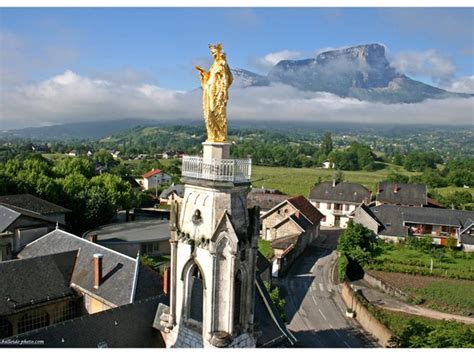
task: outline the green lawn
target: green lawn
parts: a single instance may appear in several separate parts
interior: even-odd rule
[[[469,188],[467,189],[462,187],[458,187],[450,186],[448,187],[438,188],[432,189],[435,191],[439,193],[444,196],[451,194],[457,191],[469,191],[474,198],[474,187]]]
[[[259,239],[258,244],[258,250],[269,260],[271,260],[274,254],[272,247],[270,242],[262,239]]]
[[[399,272],[413,274],[438,276],[459,279],[474,280],[474,255],[462,252],[456,252],[452,254],[443,249],[439,249],[435,252],[440,253],[433,257],[433,272],[430,273],[431,254],[399,245],[386,245],[380,255],[375,258],[375,262],[368,266],[369,269],[379,270],[391,272]]]
[[[277,189],[289,195],[302,195],[307,197],[311,188],[317,183],[319,176],[323,181],[332,179],[335,173],[334,169],[312,168],[296,168],[274,167],[252,166],[252,183],[254,187],[263,187]],[[377,183],[384,180],[391,172],[395,171],[410,176],[417,173],[408,172],[401,167],[391,164],[385,164],[385,168],[373,172],[361,171],[344,171],[345,181],[349,182],[360,183],[370,190],[375,191]]]
[[[420,301],[423,301],[422,305],[440,311],[450,313],[457,313],[462,315],[469,316],[474,313],[474,282],[470,281],[458,281],[454,282],[444,281],[433,281],[422,287],[416,287],[404,288],[404,291],[417,296]]]

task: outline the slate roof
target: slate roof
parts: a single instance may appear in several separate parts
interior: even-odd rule
[[[170,239],[170,235],[169,220],[162,220],[152,219],[150,220],[145,220],[122,223],[117,223],[105,225],[103,226],[87,232],[87,234],[97,234],[97,240],[101,242],[141,242],[164,241]]]
[[[0,204],[9,207],[11,206],[20,208],[40,214],[45,215],[71,212],[70,210],[34,196],[29,194],[18,194],[16,195],[8,195],[0,196]]]
[[[169,195],[173,192],[175,192],[179,197],[183,198],[184,196],[184,185],[180,184],[176,184],[178,185],[173,185],[164,190],[163,191],[160,195],[160,198],[164,198],[162,199],[168,198]]]
[[[337,183],[333,188],[333,181],[327,181],[319,184],[312,188],[309,195],[309,200],[327,201],[331,202],[350,203],[356,203],[358,204],[362,202],[369,203],[371,198],[371,193],[363,186],[357,183],[341,182]]]
[[[390,183],[392,182],[381,182],[379,185],[377,194],[376,195],[376,201],[382,203],[394,204],[403,205],[412,205],[419,206],[428,204],[427,195],[427,189],[426,185],[418,184]]]
[[[261,210],[269,210],[276,206],[290,197],[290,196],[279,193],[267,192],[267,190],[261,191],[261,189],[252,189],[247,196],[247,208],[252,208],[256,206],[259,206]]]
[[[392,236],[407,236],[408,228],[402,225],[405,223],[412,223],[454,226],[462,228],[468,224],[470,220],[474,219],[474,211],[467,211],[444,209],[425,207],[411,207],[388,205],[370,206],[370,210],[383,225],[383,229],[378,234]]]
[[[318,209],[311,204],[305,197],[302,196],[292,197],[292,198],[288,199],[289,204],[290,203],[303,214],[310,223],[314,225],[318,223],[325,216],[320,213]]]
[[[20,213],[4,206],[0,205],[0,233],[5,231],[8,227],[18,219],[21,215]]]
[[[294,234],[287,236],[281,237],[273,240],[271,243],[272,248],[277,249],[281,249],[283,250],[287,248],[291,245],[296,245],[301,234],[299,232],[298,234]]]
[[[160,295],[90,315],[84,316],[8,338],[8,340],[41,340],[45,343],[37,347],[48,348],[60,347],[71,348],[95,348],[100,347],[123,348],[140,348],[144,347],[151,348],[164,348],[165,344],[159,331],[152,329],[153,321],[158,304],[164,301],[164,295]]]
[[[124,175],[120,178],[125,181],[129,183],[130,184],[132,188],[140,188],[141,186],[136,180],[135,178],[129,175]]]
[[[0,263],[0,278],[1,282],[0,293],[0,316],[7,315],[21,311],[26,307],[56,299],[76,295],[70,285],[71,278],[77,254],[77,250],[60,253],[17,260],[4,261]]]
[[[29,244],[18,255],[21,259],[73,250],[79,250],[79,252],[71,281],[78,288],[117,306],[125,305],[137,299],[139,295],[134,292],[147,286],[150,293],[156,295],[162,293],[160,274],[154,271],[151,276],[149,270],[145,273],[142,267],[138,268],[137,260],[74,235],[57,229]],[[93,278],[92,261],[95,253],[103,254],[103,281],[98,289],[93,289]]]

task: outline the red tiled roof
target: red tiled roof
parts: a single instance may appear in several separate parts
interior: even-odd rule
[[[148,172],[143,175],[143,178],[149,178],[155,175],[160,173],[162,171],[159,169],[156,169],[152,170]]]
[[[324,216],[320,213],[318,209],[313,206],[305,197],[301,196],[299,196],[288,199],[289,204],[290,203],[302,213],[313,225],[318,223]]]

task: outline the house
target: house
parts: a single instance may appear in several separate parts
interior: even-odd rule
[[[56,228],[56,225],[65,226],[65,214],[70,210],[30,195],[26,194],[24,195],[14,195],[0,196],[0,262],[12,259],[24,246]]]
[[[247,207],[252,208],[256,206],[259,206],[261,214],[265,213],[282,202],[286,200],[291,197],[275,189],[268,189],[261,187],[263,188],[252,188],[250,192],[247,195]]]
[[[160,302],[166,302],[166,296],[162,294],[98,313],[85,315],[11,337],[5,340],[17,341],[28,340],[33,342],[40,340],[39,346],[46,348],[165,348],[165,346],[161,333],[152,327],[157,307]]]
[[[22,260],[66,252],[76,252],[68,254],[74,261],[69,286],[82,297],[82,306],[85,312],[90,314],[132,303],[138,300],[162,294],[162,283],[160,274],[140,263],[139,259],[130,257],[61,230],[57,229],[29,244],[18,254],[18,258]]]
[[[163,204],[171,205],[172,201],[182,201],[182,200],[184,196],[184,185],[178,184],[177,185],[173,184],[171,186],[164,190],[163,191],[160,195],[160,203],[165,203]]]
[[[15,195],[8,195],[0,196],[0,205],[10,208],[15,208],[15,207],[42,215],[58,222],[65,225],[65,217],[67,213],[72,212],[68,209],[60,206],[40,198],[34,196],[30,194],[17,194]]]
[[[474,212],[426,207],[422,208],[416,207],[385,205],[381,205],[369,207],[362,203],[354,213],[354,222],[361,224],[372,230],[379,238],[393,242],[398,242],[403,239],[410,237],[418,237],[429,236],[433,238],[433,242],[438,245],[446,245],[449,237],[457,239],[457,245],[468,251],[474,251],[474,240],[473,236],[474,222]]]
[[[417,184],[398,183],[386,182],[380,182],[377,187],[375,202],[376,206],[384,204],[406,206],[422,207],[428,205],[427,189],[427,185]]]
[[[74,150],[68,151],[70,152],[66,154],[69,156],[74,157],[78,156],[78,154],[77,150],[73,149]]]
[[[334,180],[320,183],[312,188],[309,195],[309,201],[324,215],[324,219],[320,222],[322,226],[346,228],[348,221],[352,218],[351,213],[363,202],[367,204],[371,201],[371,192],[361,185],[356,183],[344,182],[337,182]]]
[[[81,295],[71,287],[71,279],[78,250],[64,252],[33,257],[25,259],[0,262],[0,278],[1,282],[0,293],[0,339],[26,332],[70,319],[81,315]]]
[[[328,160],[327,160],[322,163],[322,168],[327,169],[334,169],[335,165],[335,164]]]
[[[181,159],[185,153],[185,152],[181,150],[176,150],[178,151],[166,151],[162,154],[162,158],[165,159],[173,159],[173,158],[177,159]]]
[[[94,155],[94,151],[92,150],[88,150],[86,154],[87,157],[92,157]]]
[[[114,150],[110,152],[112,156],[115,160],[119,158],[121,156],[121,152],[116,150]]]
[[[273,263],[272,275],[277,276],[285,272],[296,258],[303,252],[307,245],[313,242],[319,236],[319,225],[321,220],[324,216],[303,196],[298,196],[286,200],[276,206],[261,216],[262,230],[262,239],[271,242],[271,246],[274,250],[275,256]]]
[[[174,158],[175,154],[175,152],[173,151],[166,151],[162,154],[162,158],[165,159],[170,159]]]
[[[48,146],[42,145],[37,145],[33,144],[31,148],[33,149],[31,150],[37,153],[50,153],[50,148]]]
[[[169,220],[159,220],[155,219],[135,221],[124,223],[115,223],[102,226],[87,232],[84,235],[87,239],[105,247],[131,257],[135,258],[137,254],[154,256],[167,255],[171,254],[169,241],[170,237]]]
[[[170,182],[171,180],[171,176],[163,172],[162,170],[158,169],[154,169],[150,171],[143,175],[143,185],[145,190],[147,190],[155,188],[159,186]]]

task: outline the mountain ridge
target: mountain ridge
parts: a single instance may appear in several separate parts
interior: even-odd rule
[[[310,58],[295,60],[282,60],[272,67],[267,75],[260,75],[244,69],[234,69],[233,72],[239,82],[244,82],[244,87],[259,86],[266,86],[276,83],[286,84],[302,91],[319,92],[328,92],[344,98],[354,98],[364,101],[387,103],[415,103],[430,99],[442,99],[452,97],[472,97],[472,94],[453,93],[410,78],[391,66],[385,55],[385,46],[375,43],[322,52],[315,58]]]

